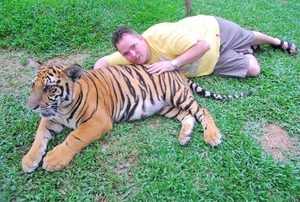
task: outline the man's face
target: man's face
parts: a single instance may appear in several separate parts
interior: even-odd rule
[[[119,51],[126,59],[135,64],[144,64],[148,62],[149,62],[151,55],[148,45],[142,36],[136,37],[128,34],[124,34],[121,40],[116,45],[116,46]]]

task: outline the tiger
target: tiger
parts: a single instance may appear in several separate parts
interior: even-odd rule
[[[198,122],[202,125],[204,133],[204,141],[214,147],[221,143],[221,134],[208,110],[199,106],[194,98],[194,92],[202,96],[218,100],[241,97],[253,93],[247,92],[231,96],[217,95],[206,90],[186,77],[178,71],[166,72],[160,75],[147,73],[147,65],[118,65],[95,70],[85,70],[78,64],[67,66],[61,64],[49,65],[29,59],[29,64],[37,69],[37,73],[31,84],[32,89],[27,104],[28,108],[41,115],[41,119],[32,146],[22,160],[22,167],[25,173],[33,172],[43,159],[42,167],[47,171],[56,171],[61,170],[67,166],[75,155],[92,142],[99,139],[113,128],[113,124],[118,122],[138,120],[156,114],[179,120],[182,125],[178,139],[180,145],[186,145],[190,141],[195,123]],[[63,142],[55,147],[46,154],[47,145],[54,135],[60,133],[64,127],[73,129]]]

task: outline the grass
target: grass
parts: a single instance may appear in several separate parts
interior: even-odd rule
[[[287,161],[275,161],[261,146],[255,139],[255,134],[260,136],[265,132],[261,129],[270,123],[274,123],[286,130],[291,137],[300,139],[300,87],[299,83],[300,73],[299,55],[291,56],[280,51],[274,51],[268,46],[264,46],[256,55],[262,67],[261,75],[256,78],[238,79],[217,77],[213,75],[194,79],[211,91],[224,94],[250,90],[254,91],[253,96],[221,102],[198,98],[199,103],[210,111],[223,135],[223,142],[218,148],[213,148],[203,142],[201,126],[197,125],[191,143],[185,147],[181,147],[177,141],[180,124],[176,121],[156,116],[141,121],[115,124],[114,129],[103,138],[91,144],[74,158],[69,166],[60,172],[51,173],[44,171],[40,166],[34,173],[24,174],[21,167],[22,156],[30,149],[39,121],[38,115],[27,109],[26,103],[30,89],[30,81],[34,73],[32,69],[16,68],[13,64],[5,65],[7,60],[20,62],[24,65],[28,56],[43,61],[55,56],[63,57],[72,53],[88,52],[91,56],[82,64],[89,70],[97,59],[114,51],[110,41],[112,32],[120,25],[127,25],[141,32],[156,23],[164,21],[175,21],[185,17],[185,8],[182,0],[171,1],[163,0],[157,1],[117,0],[79,1],[35,0],[17,1],[0,1],[0,50],[2,54],[11,51],[12,57],[2,59],[0,86],[0,138],[0,178],[1,186],[0,201],[300,201],[300,167],[299,158],[291,156]],[[207,1],[193,0],[193,14],[202,14],[217,15],[236,22],[246,28],[265,32],[300,44],[299,11],[300,4],[298,0],[284,1],[223,1],[219,0]],[[48,146],[48,151],[64,140],[70,130],[66,129],[61,135],[55,136]],[[295,143],[299,152],[299,141]],[[22,54],[12,55],[17,51]]]

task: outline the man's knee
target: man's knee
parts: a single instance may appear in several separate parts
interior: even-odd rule
[[[249,67],[247,74],[247,76],[253,76],[254,77],[259,75],[260,73],[260,67],[258,66],[256,67]]]
[[[260,67],[258,62],[256,58],[251,54],[247,54],[246,56],[248,57],[250,62],[249,61],[249,66],[247,74],[247,76],[254,76],[254,77],[259,75],[260,73]]]

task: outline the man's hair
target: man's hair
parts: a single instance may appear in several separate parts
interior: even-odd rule
[[[119,42],[122,38],[124,34],[126,34],[134,36],[138,38],[139,34],[134,30],[125,26],[121,26],[123,27],[119,27],[114,33],[112,37],[112,42],[116,49],[117,49],[116,44],[119,43]]]

